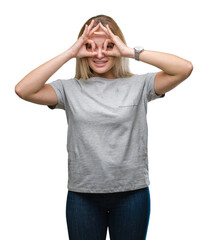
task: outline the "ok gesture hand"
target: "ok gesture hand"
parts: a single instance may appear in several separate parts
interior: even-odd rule
[[[108,25],[108,23],[105,28],[102,24],[102,23],[97,24],[99,25],[108,37],[109,38],[105,40],[103,53],[107,56],[112,56],[119,57],[123,56],[124,57],[128,57],[131,53],[132,49],[125,45],[123,41],[116,35],[114,35]],[[108,43],[114,43],[112,50],[107,50]],[[100,32],[96,32],[96,31],[92,34],[97,35],[101,35],[104,33]]]
[[[92,45],[93,49],[95,48],[95,43],[90,38],[93,34],[99,27],[99,24],[97,24],[97,26],[92,29],[94,23],[94,19],[93,19],[88,27],[88,25],[85,25],[85,28],[83,33],[79,38],[70,48],[72,57],[80,58],[87,57],[92,57],[97,55],[97,52],[92,51],[94,52],[87,51],[86,46],[86,44],[88,44]]]

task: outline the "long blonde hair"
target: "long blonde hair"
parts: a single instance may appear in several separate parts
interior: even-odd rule
[[[93,27],[97,26],[97,25],[100,21],[105,27],[107,23],[108,24],[112,32],[116,35],[126,44],[126,42],[123,34],[121,30],[117,24],[111,17],[104,15],[99,15],[92,17],[85,22],[80,31],[77,40],[83,34],[85,27],[86,23],[89,27],[92,19],[95,19]],[[116,78],[120,78],[133,76],[134,74],[130,72],[129,67],[129,58],[125,57],[116,57],[115,60],[115,64],[112,68],[112,71],[115,77]],[[83,57],[85,58],[76,58],[76,73],[75,78],[79,79],[82,78],[83,80],[87,80],[90,78],[95,76],[87,61],[87,58]]]

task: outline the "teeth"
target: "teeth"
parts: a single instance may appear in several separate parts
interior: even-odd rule
[[[99,64],[102,63],[100,64],[105,63],[107,62],[105,62],[94,62]]]

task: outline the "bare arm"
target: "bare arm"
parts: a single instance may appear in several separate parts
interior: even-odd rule
[[[155,51],[145,50],[141,52],[139,56],[140,61],[150,64],[159,68],[165,72],[170,75],[185,75],[187,76],[189,74],[192,67],[192,63],[189,61],[175,55],[168,53],[161,52]],[[134,58],[134,51],[132,48],[131,52],[132,50],[130,57],[133,58]]]
[[[145,50],[139,53],[139,60],[146,63],[150,64],[161,69],[163,71],[158,72],[155,77],[154,83],[154,87],[156,94],[163,94],[169,91],[175,87],[187,78],[188,78],[191,73],[193,69],[193,66],[191,62],[187,60],[172,54],[162,52],[147,50]],[[115,36],[107,24],[105,28],[100,22],[100,25],[103,30],[110,39],[117,46],[110,51],[102,51],[108,56],[122,56],[134,59],[134,49],[126,46],[121,40],[116,34]],[[98,35],[98,31],[96,34]]]
[[[27,99],[27,96],[30,96],[36,93],[42,88],[43,88],[46,81],[63,65],[72,58],[71,50],[67,48],[67,50],[36,68],[26,75],[15,87],[15,91],[17,95],[24,99]]]
[[[191,62],[187,60],[172,54],[161,52],[146,50],[145,50],[140,53],[139,57],[140,61],[153,65],[161,69],[163,71],[158,72],[155,78],[155,92],[158,94],[162,94],[167,92],[174,88],[183,81],[187,78],[188,78],[191,73],[193,69],[193,66]],[[130,48],[128,57],[133,58],[134,58],[134,49]]]
[[[53,88],[50,84],[45,84],[46,81],[63,65],[72,58],[92,57],[96,55],[96,52],[91,52],[87,51],[85,43],[92,43],[92,41],[88,38],[99,28],[99,24],[92,29],[94,22],[92,19],[90,26],[86,25],[83,33],[71,47],[62,53],[38,67],[25,76],[15,87],[15,91],[18,96],[24,100],[39,104],[46,105],[55,105],[59,101]]]

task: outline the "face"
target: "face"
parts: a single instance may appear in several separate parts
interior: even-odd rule
[[[89,38],[95,42],[95,50],[97,53],[98,54],[93,57],[88,57],[87,60],[90,67],[93,71],[94,74],[99,77],[110,78],[114,78],[112,71],[112,68],[115,64],[115,57],[113,57],[105,56],[103,52],[102,54],[102,50],[104,50],[104,43],[106,39],[108,39],[107,35],[101,35],[103,36],[95,35]],[[112,50],[114,44],[109,42],[107,46],[106,52]],[[88,51],[92,51],[92,45],[91,47],[88,43],[87,45],[87,49]]]

